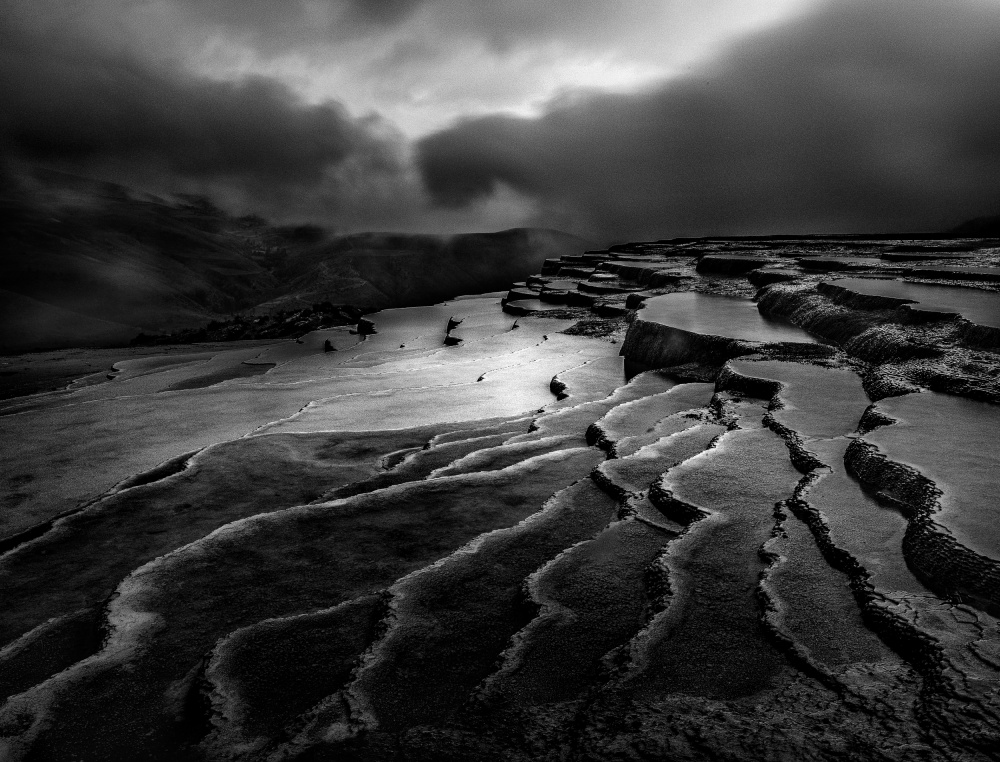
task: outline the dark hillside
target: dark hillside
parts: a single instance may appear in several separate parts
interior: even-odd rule
[[[0,297],[0,352],[89,345],[109,346],[126,343],[140,332],[158,334],[193,328],[240,313],[297,309],[320,302],[378,308],[431,303],[454,295],[495,290],[540,267],[543,259],[583,249],[584,241],[556,231],[518,229],[499,233],[444,236],[368,233],[333,238],[318,225],[274,227],[258,216],[231,217],[202,196],[178,196],[168,200],[102,182],[58,172],[42,172],[29,179],[7,180],[0,188]]]

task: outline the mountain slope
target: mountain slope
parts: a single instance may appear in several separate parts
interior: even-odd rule
[[[0,182],[0,250],[0,281],[8,294],[0,307],[0,352],[126,342],[140,331],[154,334],[194,327],[244,311],[272,312],[326,301],[377,308],[431,303],[454,295],[498,289],[541,266],[544,258],[580,250],[585,242],[557,231],[517,229],[498,233],[443,236],[368,233],[333,238],[316,226],[276,227],[254,216],[233,218],[202,197],[180,196],[173,201],[134,192],[120,186],[56,172],[40,172],[34,177]]]

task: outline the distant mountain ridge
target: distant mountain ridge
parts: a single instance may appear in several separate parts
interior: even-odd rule
[[[240,312],[276,312],[327,301],[373,309],[431,303],[460,294],[497,290],[541,267],[543,259],[580,251],[588,242],[555,230],[517,228],[500,232],[443,236],[372,232],[333,237],[317,226],[272,226],[257,216],[231,217],[202,196],[177,196],[174,201],[131,191],[121,186],[57,172],[42,172],[30,179],[7,180],[0,189],[0,352],[91,345],[105,346],[126,343],[139,332],[160,333],[195,327]]]

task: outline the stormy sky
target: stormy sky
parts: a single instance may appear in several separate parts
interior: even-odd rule
[[[57,168],[157,192],[206,192],[234,211],[256,211],[281,220],[316,221],[343,232],[371,229],[449,233],[530,225],[558,228],[604,241],[685,235],[826,231],[932,230],[1000,211],[1000,7],[996,0],[255,0],[3,0],[0,7],[0,144],[7,172],[27,172],[33,165]]]

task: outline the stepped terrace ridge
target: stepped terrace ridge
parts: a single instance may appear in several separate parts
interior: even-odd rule
[[[1000,457],[992,443],[1000,423],[1000,240],[880,235],[671,239],[565,254],[499,292],[463,295],[435,305],[387,309],[287,338],[135,348],[107,373],[91,374],[59,390],[0,400],[0,477],[4,510],[0,518],[0,758],[14,760],[612,760],[996,760],[1000,752],[1000,551],[995,500]]]

